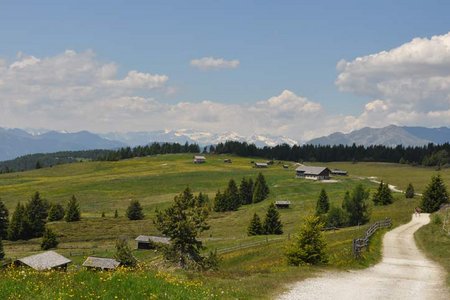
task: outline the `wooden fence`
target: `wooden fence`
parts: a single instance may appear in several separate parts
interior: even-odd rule
[[[392,222],[390,218],[386,218],[385,220],[378,221],[373,224],[369,227],[365,233],[365,236],[362,238],[354,239],[353,242],[353,246],[352,248],[354,257],[359,258],[363,249],[364,248],[368,246],[370,241],[370,237],[380,228],[386,227],[390,227],[392,224]]]

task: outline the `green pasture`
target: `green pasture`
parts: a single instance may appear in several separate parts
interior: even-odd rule
[[[278,162],[266,169],[255,169],[251,162],[265,160],[221,155],[208,155],[206,164],[192,164],[192,155],[163,155],[112,162],[82,162],[25,172],[0,175],[0,197],[12,212],[18,201],[26,202],[35,191],[39,191],[43,197],[51,202],[65,204],[73,194],[78,198],[82,213],[82,221],[73,223],[55,222],[48,224],[59,236],[60,243],[58,252],[69,257],[79,265],[87,255],[112,256],[114,251],[114,240],[120,236],[130,237],[130,245],[134,247],[133,238],[140,234],[158,234],[152,220],[156,209],[163,209],[171,203],[174,196],[188,186],[196,193],[201,192],[208,194],[211,202],[218,189],[224,190],[229,179],[233,178],[238,184],[243,176],[255,178],[259,171],[263,173],[271,191],[268,199],[258,204],[243,206],[234,212],[218,213],[212,212],[208,221],[212,229],[203,233],[201,238],[208,250],[217,249],[222,258],[221,269],[216,272],[193,274],[172,270],[178,276],[190,276],[201,281],[214,291],[224,289],[226,298],[262,298],[269,297],[283,290],[289,282],[310,276],[326,268],[361,268],[376,262],[380,257],[381,232],[376,235],[368,252],[364,253],[364,258],[356,262],[351,255],[351,240],[362,235],[367,226],[353,227],[325,233],[328,243],[329,265],[325,267],[305,267],[295,268],[286,266],[283,255],[284,248],[298,229],[304,217],[314,212],[316,201],[321,189],[325,188],[333,205],[340,206],[345,193],[361,182],[373,192],[377,186],[366,178],[374,176],[403,190],[410,181],[418,192],[422,191],[433,174],[441,174],[446,184],[450,187],[450,169],[438,170],[395,164],[373,163],[345,163],[313,164],[348,170],[349,176],[333,178],[339,182],[327,183],[295,178],[295,164],[291,162]],[[247,237],[246,230],[251,217],[256,211],[263,219],[269,203],[277,200],[291,200],[291,208],[279,210],[284,227],[284,234],[280,236],[267,236]],[[394,204],[384,207],[371,207],[371,222],[388,217],[392,218],[395,226],[409,221],[413,208],[419,203],[419,197],[408,201],[401,193],[396,193]],[[8,257],[17,257],[38,252],[40,239],[3,243]],[[141,221],[129,221],[124,215],[130,199],[139,200],[147,217]],[[159,252],[135,250],[135,254],[141,261],[149,264],[151,268],[160,268],[161,256]],[[232,164],[224,163],[224,158],[232,158]],[[116,209],[119,213],[119,219],[112,218]],[[289,164],[289,169],[282,168],[283,164]],[[103,211],[106,215],[105,219],[101,217]]]

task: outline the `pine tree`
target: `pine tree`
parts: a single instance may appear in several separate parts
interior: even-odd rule
[[[326,226],[329,227],[335,227],[339,228],[345,226],[347,223],[347,216],[343,209],[339,207],[331,206],[326,218]]]
[[[196,204],[198,206],[209,206],[209,198],[207,194],[204,194],[200,192],[195,198]]]
[[[369,191],[363,188],[362,184],[358,184],[352,192],[351,196],[347,192],[344,200],[343,205],[343,209],[347,212],[349,225],[352,226],[364,224],[369,221],[369,217],[368,206],[366,202],[369,197]]]
[[[264,222],[264,227],[263,225],[264,233],[267,234],[282,234],[283,232],[282,227],[283,227],[281,222],[279,219],[279,213],[276,209],[275,204],[271,203],[268,208]]]
[[[5,205],[4,204],[0,198],[0,239],[6,239],[8,234],[9,218],[9,212]]]
[[[41,249],[43,250],[47,250],[52,248],[56,248],[59,243],[56,235],[51,229],[47,228],[46,228],[42,238]]]
[[[2,238],[0,236],[0,260],[2,260],[5,256],[5,254],[3,246]]]
[[[25,239],[29,237],[30,236],[29,227],[26,214],[25,207],[19,202],[16,207],[11,219],[8,230],[8,239],[12,241],[15,241],[21,239]]]
[[[46,202],[41,199],[39,192],[35,192],[30,201],[26,206],[26,212],[31,232],[31,237],[38,237],[42,236],[45,230],[45,226],[48,213],[48,206]]]
[[[251,204],[253,200],[253,182],[251,178],[249,179],[245,179],[247,178],[243,177],[240,184],[239,189],[239,195],[242,206],[243,205]]]
[[[260,218],[255,212],[249,226],[247,232],[249,236],[258,235],[264,234],[263,233],[263,229]]]
[[[214,211],[218,212],[222,212],[227,211],[227,205],[225,196],[218,190],[215,196],[214,201]]]
[[[69,200],[66,211],[65,218],[66,222],[73,222],[80,221],[81,217],[80,209],[77,201],[76,197],[73,195],[71,199]]]
[[[409,199],[414,198],[415,194],[414,188],[412,184],[410,183],[409,183],[405,192],[405,198]]]
[[[270,191],[265,179],[265,178],[262,173],[259,173],[255,182],[254,186],[253,199],[252,197],[253,203],[255,203],[260,202],[264,200],[268,197]]]
[[[320,218],[316,216],[310,216],[305,219],[305,223],[301,226],[299,234],[296,237],[291,245],[287,248],[286,255],[288,264],[296,266],[303,265],[325,263],[328,261],[325,251],[326,247],[326,242],[322,232],[323,225],[320,221]]]
[[[122,238],[121,238],[116,241],[116,252],[114,256],[115,259],[119,261],[121,265],[129,267],[133,267],[137,265],[137,261],[135,257],[132,254],[131,249],[130,249],[126,240]]]
[[[118,216],[118,210],[116,209],[114,214],[114,218],[118,218],[119,214]]]
[[[50,222],[63,220],[65,213],[63,206],[60,204],[52,204],[50,207],[50,209],[48,215],[48,221]]]
[[[140,220],[144,219],[143,209],[140,204],[141,203],[137,200],[132,200],[126,211],[126,214],[129,220]]]
[[[101,217],[104,218],[106,217],[105,212],[102,212]]]
[[[381,181],[376,192],[375,193],[372,199],[375,205],[385,205],[393,203],[393,198],[390,188],[389,190],[389,186],[387,183],[385,184]]]
[[[316,215],[320,215],[325,214],[329,211],[330,205],[328,196],[325,190],[326,189],[322,189],[320,193],[319,197],[316,204]]]
[[[227,208],[228,211],[234,211],[238,209],[241,203],[240,201],[239,192],[236,184],[234,180],[230,178],[227,188],[224,193],[224,197],[226,198]]]
[[[449,202],[449,198],[447,190],[445,185],[440,175],[432,177],[430,182],[426,188],[423,194],[422,198],[421,207],[425,212],[430,213],[437,211],[440,207],[440,205]]]

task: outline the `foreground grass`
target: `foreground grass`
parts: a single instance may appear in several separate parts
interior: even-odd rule
[[[442,224],[436,223],[433,220],[435,215],[439,215],[443,221],[444,219],[444,215],[448,212],[437,212],[431,216],[432,221],[428,224],[419,229],[415,234],[415,238],[418,245],[431,259],[439,263],[447,272],[447,284],[450,288],[450,234],[446,233],[442,228]]]
[[[375,176],[401,188],[411,181],[419,192],[428,182],[436,170],[393,164],[359,163],[331,163],[326,166],[350,170],[350,176],[337,178],[337,183],[314,182],[295,178],[295,165],[288,162],[289,169],[282,168],[283,161],[267,169],[253,169],[250,162],[255,159],[226,156],[207,156],[207,164],[197,165],[192,164],[190,155],[162,155],[116,162],[86,162],[26,172],[0,175],[0,197],[12,211],[18,201],[26,202],[35,190],[39,190],[43,197],[53,202],[65,204],[73,193],[78,197],[82,211],[82,221],[73,223],[53,222],[48,224],[58,235],[60,242],[57,251],[73,260],[75,265],[80,265],[88,255],[113,257],[115,239],[120,236],[130,237],[130,246],[134,247],[131,240],[141,234],[158,234],[152,221],[155,209],[162,209],[170,205],[175,195],[179,193],[188,185],[195,192],[207,193],[212,200],[217,190],[225,188],[229,179],[234,178],[238,183],[243,176],[255,178],[258,172],[263,172],[271,190],[269,199],[257,204],[242,206],[237,212],[212,213],[208,221],[212,228],[200,236],[208,251],[217,249],[222,258],[220,271],[198,274],[171,270],[168,274],[202,283],[200,290],[191,295],[189,291],[185,298],[197,299],[204,292],[232,299],[254,299],[269,298],[283,291],[290,282],[313,276],[318,272],[330,269],[364,268],[380,260],[382,232],[378,232],[372,240],[369,251],[364,252],[362,260],[354,260],[351,251],[352,240],[363,235],[369,224],[325,233],[330,261],[328,266],[288,268],[283,255],[285,246],[297,231],[304,217],[314,212],[316,201],[321,189],[325,187],[332,205],[340,206],[345,193],[361,182],[373,192],[378,186],[364,178]],[[176,286],[167,290],[163,281],[160,289],[153,289],[162,278],[157,278],[161,255],[152,251],[134,251],[135,256],[152,267],[132,273],[123,272],[143,286],[123,285],[119,282],[128,282],[118,275],[116,292],[115,286],[101,281],[103,274],[72,270],[65,275],[70,283],[80,281],[111,290],[111,294],[95,294],[101,298],[107,299],[120,289],[129,290],[128,298],[152,292],[163,299],[168,290],[176,300],[178,291]],[[251,217],[255,212],[264,217],[268,204],[276,200],[291,200],[291,208],[279,210],[285,233],[280,236],[267,236],[247,237],[246,230]],[[408,222],[419,199],[408,200],[401,194],[395,194],[395,201],[392,205],[381,207],[371,205],[371,222],[391,217],[395,226]],[[16,258],[39,252],[40,238],[28,241],[4,242],[7,257]],[[53,285],[51,280],[47,284],[36,274],[29,276],[30,280],[14,281],[5,273],[0,273],[0,282],[10,282],[18,291],[30,289],[35,281],[38,286]],[[130,221],[123,216],[130,198],[141,201],[147,217],[141,221]],[[43,287],[36,294],[43,299],[55,296]],[[439,172],[449,186],[450,180],[450,169]],[[232,158],[233,164],[223,164],[223,158]],[[86,294],[79,292],[78,296],[89,296],[90,288],[85,288]],[[117,208],[120,216],[116,219],[111,216]],[[0,292],[9,285],[0,283]],[[107,213],[105,218],[100,217],[102,212]],[[83,287],[76,284],[82,292]],[[148,280],[148,289],[144,286]]]

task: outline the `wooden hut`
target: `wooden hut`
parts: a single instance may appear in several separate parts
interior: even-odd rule
[[[114,259],[109,258],[93,257],[91,256],[87,258],[83,264],[83,266],[87,268],[87,269],[104,270],[113,270],[117,268],[120,264],[120,262]]]
[[[170,238],[164,237],[152,236],[140,235],[135,239],[137,243],[137,249],[152,249],[156,248],[157,244],[163,244],[167,245],[170,244]]]
[[[255,168],[268,168],[268,163],[266,163],[256,162],[255,164]]]
[[[296,177],[298,178],[302,178],[316,180],[326,180],[330,178],[330,170],[326,167],[320,167],[304,166],[300,166],[295,170],[296,172]]]
[[[205,163],[206,161],[206,160],[205,156],[194,156],[193,162],[196,164]]]
[[[289,208],[289,207],[291,203],[290,201],[282,200],[278,200],[280,201],[276,201],[275,204],[276,208]]]
[[[66,270],[68,265],[71,261],[71,260],[53,251],[47,251],[42,253],[22,258],[15,261],[15,265],[21,266],[27,266],[39,271],[41,271],[53,269],[57,269]]]

